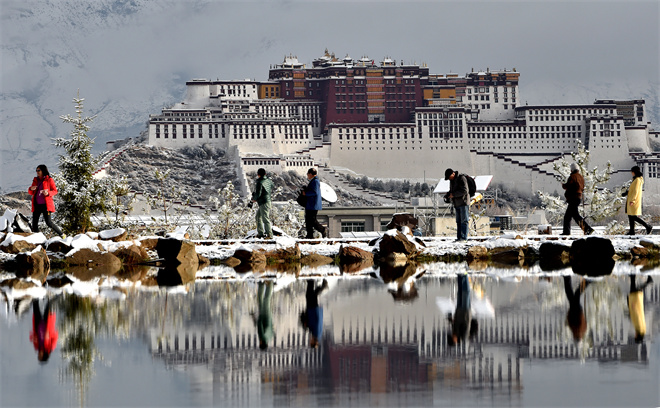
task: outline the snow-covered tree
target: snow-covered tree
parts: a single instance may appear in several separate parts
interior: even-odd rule
[[[210,226],[209,238],[216,239],[244,238],[250,230],[256,229],[256,223],[255,216],[256,208],[248,208],[246,200],[236,191],[231,180],[224,188],[219,190],[216,196],[212,196],[209,200],[214,204],[218,215],[208,217]],[[296,202],[290,200],[283,205],[273,205],[271,209],[271,222],[273,226],[281,229],[290,236],[296,236],[303,223],[300,213],[301,209]],[[276,196],[281,194],[282,187],[278,187],[271,195]]]
[[[235,189],[233,184],[230,180],[225,187],[218,190],[217,195],[210,197],[210,201],[214,204],[217,211],[218,211],[217,222],[212,225],[209,237],[221,239],[245,237],[250,229],[253,229],[256,225],[254,214],[254,210],[247,207],[247,202]]]
[[[64,122],[73,124],[74,128],[69,138],[53,138],[55,146],[65,149],[66,153],[59,156],[59,174],[55,175],[58,188],[58,193],[56,197],[58,204],[57,218],[65,231],[71,233],[87,231],[92,225],[90,218],[92,214],[105,211],[111,192],[112,181],[108,179],[93,179],[93,173],[98,163],[98,159],[92,155],[91,151],[94,141],[87,136],[89,129],[88,123],[94,120],[95,117],[82,117],[84,99],[78,96],[73,99],[76,109],[76,116],[68,115],[59,116]]]
[[[163,210],[165,224],[168,225],[168,213],[174,206],[176,202],[180,200],[183,193],[184,192],[178,189],[173,184],[170,188],[166,188],[166,181],[170,174],[170,169],[168,169],[163,172],[155,169],[155,177],[159,187],[155,196],[144,194],[151,209]],[[181,203],[185,206],[189,204],[189,200],[185,201],[187,202]]]
[[[572,161],[577,164],[585,182],[583,194],[583,205],[580,210],[584,217],[590,221],[598,222],[616,215],[626,200],[618,193],[603,187],[610,179],[613,171],[609,162],[604,170],[600,170],[596,167],[589,169],[590,154],[579,141],[577,151],[571,153],[571,162],[564,158],[553,165],[556,179],[561,183],[565,183],[571,174],[570,166]],[[563,218],[567,205],[565,198],[561,196],[555,196],[542,191],[537,191],[546,212],[546,216],[550,222],[557,222]]]
[[[132,193],[126,176],[122,176],[121,178],[113,180],[111,187],[111,193],[110,200],[107,204],[107,213],[104,221],[108,226],[117,227],[123,227],[124,225],[125,216],[133,210],[133,204],[137,193]]]

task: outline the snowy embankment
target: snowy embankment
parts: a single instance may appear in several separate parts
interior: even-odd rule
[[[104,276],[83,281],[64,271],[50,274],[45,284],[27,277],[26,281],[34,283],[33,287],[22,289],[1,286],[3,281],[16,278],[14,273],[0,270],[0,288],[9,299],[22,296],[41,297],[49,293],[69,293],[85,296],[124,299],[128,290],[166,290],[173,293],[187,293],[188,285],[163,288],[156,286],[143,285],[141,281],[124,280],[114,276]],[[298,265],[294,270],[267,269],[262,272],[237,272],[234,268],[224,265],[209,265],[196,272],[196,281],[255,281],[265,279],[277,281],[279,287],[284,287],[299,278],[380,279],[380,269],[377,265],[364,268],[355,273],[342,273],[338,266],[332,264],[321,266]],[[371,253],[375,247],[364,241],[337,239],[299,240],[289,237],[278,237],[273,240],[265,241],[256,239],[216,242],[209,241],[197,242],[196,249],[197,253],[212,260],[219,261],[231,257],[237,249],[272,251],[298,245],[303,255],[317,254],[336,258],[342,245],[349,245]],[[475,237],[465,242],[459,242],[446,238],[426,238],[422,241],[426,246],[421,253],[421,257],[434,258],[451,257],[463,259],[471,247],[480,246],[490,250],[500,248],[531,248],[537,250],[545,241],[570,247],[574,239],[547,235],[521,237],[510,234],[496,237]],[[415,266],[416,270],[408,280],[424,277],[445,277],[463,273],[475,274],[499,279],[520,280],[526,277],[568,275],[573,273],[570,267],[551,271],[542,270],[538,263],[528,266],[494,266],[485,262],[477,265],[462,261],[447,263],[443,262],[421,263]],[[59,238],[47,239],[43,234],[21,235],[0,233],[0,247],[22,240],[46,249],[57,241],[72,247],[67,256],[83,248],[103,252],[139,244],[144,238],[114,242],[107,239],[118,237],[123,231],[104,231],[100,234],[80,234],[63,240]],[[660,236],[627,237],[621,236],[604,237],[611,241],[618,255],[630,254],[631,249],[638,247],[660,247]],[[627,261],[616,262],[612,275],[623,275],[643,273],[660,274],[660,269],[644,268]],[[0,263],[13,260],[17,255],[0,251]],[[60,288],[48,283],[54,279],[71,281]],[[157,267],[144,267],[149,269],[148,275],[158,273]],[[58,257],[55,253],[48,252],[49,256]]]

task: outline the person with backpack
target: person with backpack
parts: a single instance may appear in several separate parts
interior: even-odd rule
[[[468,236],[469,222],[470,189],[467,175],[460,174],[449,167],[445,172],[445,180],[449,180],[450,186],[448,193],[445,196],[445,202],[451,202],[455,208],[457,228],[457,237],[456,241],[466,241]]]
[[[306,238],[310,240],[314,238],[313,234],[315,230],[319,231],[324,239],[327,237],[327,229],[317,221],[317,213],[322,209],[322,200],[320,188],[320,182],[317,176],[317,170],[314,168],[308,168],[307,176],[309,183],[302,193],[306,197],[305,212]]]
[[[51,219],[51,213],[55,212],[55,207],[53,198],[57,193],[57,189],[54,181],[50,176],[48,169],[45,164],[40,164],[36,169],[37,177],[34,177],[32,184],[27,191],[32,197],[32,209],[33,215],[31,228],[33,232],[39,232],[39,219],[42,214],[45,222],[55,233],[63,238],[66,237],[61,230]]]
[[[250,205],[255,202],[257,203],[258,207],[256,214],[257,232],[257,237],[262,238],[271,239],[273,235],[270,217],[271,205],[271,192],[274,184],[270,178],[266,176],[266,170],[260,167],[257,172],[258,177],[255,183],[255,188],[252,197]]]
[[[562,184],[563,189],[566,190],[564,195],[568,204],[564,217],[563,224],[563,231],[560,235],[571,235],[570,229],[571,219],[574,219],[583,231],[585,235],[591,235],[594,231],[579,213],[579,205],[582,201],[584,188],[585,184],[583,176],[580,174],[578,165],[575,163],[570,164],[571,173],[566,183]]]

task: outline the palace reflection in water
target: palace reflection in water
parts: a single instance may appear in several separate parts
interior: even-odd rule
[[[310,332],[302,328],[299,315],[306,310],[305,281],[296,281],[283,288],[276,287],[272,297],[273,337],[267,350],[260,350],[257,329],[250,317],[256,307],[257,286],[243,283],[229,284],[234,301],[219,306],[208,303],[209,310],[199,313],[204,308],[202,292],[215,290],[212,283],[201,289],[199,282],[193,292],[177,299],[191,304],[175,306],[175,313],[163,313],[159,324],[150,328],[151,354],[169,368],[186,370],[195,389],[201,390],[202,404],[257,405],[266,400],[306,403],[355,404],[378,402],[383,395],[411,398],[415,405],[433,404],[447,399],[447,391],[479,393],[479,399],[519,404],[525,391],[525,369],[557,360],[575,361],[581,364],[632,364],[644,368],[649,362],[648,348],[657,332],[658,286],[650,284],[645,290],[643,314],[648,331],[643,342],[635,342],[635,329],[628,310],[629,276],[619,276],[591,282],[578,292],[580,313],[577,329],[567,323],[575,312],[567,286],[581,287],[577,276],[568,277],[510,279],[506,281],[484,277],[471,277],[473,336],[468,335],[452,346],[453,325],[447,317],[457,318],[459,310],[456,306],[460,288],[456,277],[423,277],[416,282],[417,297],[398,302],[382,283],[372,278],[332,281],[326,293],[320,295],[319,302],[324,311],[322,332],[318,348],[310,347]]]

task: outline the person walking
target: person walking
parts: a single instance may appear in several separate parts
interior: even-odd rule
[[[468,183],[466,177],[458,172],[448,168],[445,172],[445,180],[449,180],[450,186],[448,193],[445,196],[445,202],[451,202],[455,208],[457,229],[457,237],[456,241],[466,241],[468,236],[469,216],[469,210],[470,200]]]
[[[33,322],[32,329],[30,333],[30,340],[33,344],[34,349],[37,351],[37,357],[40,362],[47,362],[52,351],[56,348],[58,337],[58,332],[56,328],[56,315],[50,311],[50,304],[47,298],[44,313],[41,312],[38,299],[33,299]]]
[[[307,281],[306,294],[306,308],[300,315],[300,322],[304,330],[309,330],[310,334],[309,344],[311,348],[317,348],[321,337],[323,328],[323,309],[319,304],[318,297],[322,292],[328,288],[328,282],[324,279],[320,287],[316,287],[316,282],[311,279]]]
[[[637,286],[636,281],[636,275],[629,275],[630,283],[630,289],[629,294],[627,297],[627,301],[629,309],[629,315],[635,331],[635,343],[642,343],[646,333],[646,326],[644,308],[644,289],[653,282],[652,278],[648,275],[646,282],[640,286]]]
[[[257,233],[257,237],[270,239],[273,235],[270,217],[271,207],[271,192],[274,185],[272,181],[266,174],[265,169],[259,168],[257,172],[258,177],[255,183],[255,188],[252,196],[251,203],[257,202],[258,208],[256,213]]]
[[[587,324],[583,308],[580,301],[581,296],[584,293],[589,282],[582,278],[577,288],[573,291],[571,276],[565,275],[563,277],[565,293],[569,304],[569,308],[566,317],[566,323],[570,330],[575,341],[578,342],[582,340],[587,330]]]
[[[641,170],[639,166],[635,166],[631,168],[633,179],[628,190],[622,195],[627,196],[626,207],[626,213],[628,216],[630,229],[626,235],[635,235],[635,222],[641,224],[646,230],[646,235],[652,232],[652,226],[648,224],[639,217],[643,213],[641,212],[642,196],[642,192],[644,181]]]
[[[66,236],[58,226],[54,224],[51,218],[51,213],[55,212],[55,207],[53,198],[57,193],[57,189],[54,181],[50,176],[48,169],[45,164],[40,164],[36,169],[37,176],[33,180],[32,184],[27,192],[32,196],[32,209],[33,215],[31,228],[33,232],[39,232],[38,224],[40,215],[43,214],[44,220],[49,227],[58,235],[65,239]]]
[[[324,227],[318,222],[317,217],[318,211],[322,210],[322,200],[320,188],[320,182],[317,176],[317,170],[313,168],[309,168],[307,172],[307,176],[309,183],[303,192],[303,194],[306,198],[305,213],[306,237],[308,239],[312,239],[314,238],[313,234],[315,229],[320,232],[323,238],[327,237],[327,232],[325,227]]]
[[[570,165],[571,173],[566,183],[562,184],[563,189],[566,190],[564,194],[568,204],[564,217],[563,224],[563,231],[561,235],[570,235],[571,223],[571,219],[575,220],[577,224],[581,227],[585,235],[591,235],[594,231],[579,213],[578,207],[582,201],[584,188],[585,184],[583,176],[580,174],[578,166],[575,162]]]

